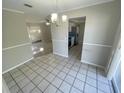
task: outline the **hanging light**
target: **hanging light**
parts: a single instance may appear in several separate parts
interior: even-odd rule
[[[40,51],[44,51],[44,48],[40,48]]]
[[[47,24],[45,25],[50,25],[52,23],[56,24],[57,27],[58,25],[59,20],[58,22],[59,19],[57,9],[58,9],[57,4],[58,0],[56,0],[56,12],[55,12],[48,16],[50,17],[47,19],[51,19],[45,23]],[[64,22],[67,22],[67,15],[62,15],[61,19],[63,23]]]
[[[46,25],[49,26],[50,25],[50,21],[47,17],[46,19]]]
[[[49,26],[51,24],[48,22],[46,22],[46,25]]]
[[[66,15],[62,15],[62,21],[65,22],[67,21],[67,16]]]
[[[57,21],[58,15],[57,13],[52,13],[51,15],[51,19],[52,23],[55,23]]]

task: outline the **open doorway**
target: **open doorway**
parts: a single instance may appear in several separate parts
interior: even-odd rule
[[[72,56],[77,59],[80,60],[81,60],[81,56],[83,41],[85,27],[85,23],[86,17],[79,17],[77,18],[70,18],[69,20],[69,24],[68,39],[68,43],[69,57]]]
[[[52,53],[52,43],[51,34],[51,30],[50,26],[46,26],[46,24],[44,23],[27,23],[27,28],[30,40],[32,44],[32,49],[33,55],[34,57],[43,56],[41,55]]]

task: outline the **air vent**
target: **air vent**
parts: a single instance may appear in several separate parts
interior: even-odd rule
[[[30,8],[32,8],[32,5],[26,4],[23,5]]]

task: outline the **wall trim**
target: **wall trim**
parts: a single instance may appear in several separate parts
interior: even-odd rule
[[[81,61],[81,62],[87,64],[98,67],[104,70],[105,70],[105,67],[100,65],[95,64],[88,61],[82,60]]]
[[[29,62],[30,60],[35,59],[33,57],[17,65],[12,67],[9,69],[2,72],[2,74],[4,74],[20,66],[24,64],[25,63]]]
[[[98,44],[92,43],[83,43],[83,45],[84,45],[97,46],[106,47],[110,47],[111,48],[113,46],[109,45]]]
[[[56,52],[53,52],[53,54],[61,56],[68,58],[68,55],[64,55]]]
[[[57,40],[53,39],[52,41],[53,41],[57,42],[55,41],[60,42],[58,41],[63,42],[69,42],[66,40]]]
[[[25,44],[21,44],[9,47],[1,49],[3,50],[1,51],[5,51],[10,49],[19,47],[29,45],[32,43],[23,43]]]
[[[37,21],[32,21],[26,20],[26,23],[40,23],[38,24],[43,23],[47,22],[45,20]]]
[[[14,9],[2,8],[2,10],[13,12],[23,14],[25,13],[22,11],[16,10]]]

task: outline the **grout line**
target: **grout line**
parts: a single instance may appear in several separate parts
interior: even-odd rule
[[[26,74],[19,69],[24,75],[28,78],[30,82],[23,87],[22,89],[27,85],[30,83],[32,83],[35,85],[37,85],[33,83],[33,81],[29,79],[27,75],[25,75]],[[35,87],[30,91],[31,92]],[[32,73],[33,73],[33,72],[32,71]],[[41,90],[41,92],[42,92],[42,91]]]
[[[45,77],[41,76],[40,74],[35,71],[34,72],[38,74],[42,77],[44,78],[39,82],[39,84],[38,85],[34,84],[35,86],[35,88],[37,88],[41,90],[43,92],[38,86],[45,78],[46,81]],[[50,72],[48,70],[49,73],[45,76],[47,77]],[[32,68],[27,65],[31,70]],[[33,91],[34,87],[33,89],[30,91]],[[42,68],[45,70],[47,69]],[[32,80],[32,82],[33,82],[33,81]]]
[[[9,73],[13,80],[16,84],[15,87],[17,85],[19,89],[18,92],[21,91],[23,93],[22,89],[20,87],[16,81],[13,77],[10,72]]]
[[[110,93],[112,93],[112,88],[111,90],[112,86],[111,87],[110,82],[108,80],[109,84]]]
[[[62,92],[61,90],[51,83],[55,80],[56,77],[60,79],[56,74],[54,78],[50,83],[48,80],[49,84],[45,90],[44,91],[48,88],[49,85],[50,87],[50,84],[57,88],[58,90]],[[58,73],[62,72],[61,71],[60,69]],[[52,71],[49,73],[53,74]],[[56,67],[58,66],[54,67],[57,69]],[[59,64],[58,63],[58,65],[59,65]],[[64,68],[64,67],[63,66],[63,68]],[[62,80],[62,79],[61,78],[61,80]],[[61,81],[61,83],[62,83],[62,82]],[[57,93],[57,90],[56,91]]]
[[[98,71],[97,73],[98,69],[96,67],[96,83],[97,93],[98,93]]]
[[[63,91],[59,89],[64,81],[65,81],[65,79],[67,76],[69,72],[68,70],[68,73],[66,73],[64,72],[66,75],[63,80],[60,78],[62,81],[59,87],[57,88],[63,93]],[[69,61],[68,61],[65,66],[62,68],[66,67],[66,65],[67,65]],[[62,70],[60,71],[63,72]],[[69,58],[69,60],[70,60],[70,59]],[[69,70],[70,70],[70,69],[69,68]],[[58,76],[58,78],[59,78],[59,77]],[[66,83],[67,83],[67,82],[66,81]],[[56,90],[56,92],[57,92],[57,91]]]
[[[116,92],[114,88],[114,85],[112,81],[110,81],[112,86],[111,86],[113,89],[113,93],[117,93]]]
[[[80,69],[81,65],[81,63],[77,72],[73,82],[69,92],[70,93],[75,81],[78,73]],[[75,61],[76,61],[76,60],[75,59]],[[79,90],[79,89],[78,88],[78,90]]]
[[[45,77],[43,77],[44,79],[49,82],[49,84],[44,91],[47,89],[50,84],[57,88],[59,90],[57,87],[52,84],[52,82],[57,76],[56,74],[55,76],[51,82],[50,82],[47,80],[46,79]],[[60,64],[59,62],[59,64],[55,66],[55,67],[50,73],[54,75],[55,74],[51,73],[55,68],[58,69],[56,67]],[[42,82],[40,82],[37,86],[41,83]],[[47,77],[49,75],[45,76]],[[37,65],[37,64],[36,63],[36,65]],[[43,67],[43,69],[44,69],[44,68]],[[45,70],[46,70],[46,69],[45,68]],[[59,69],[59,71],[60,71],[60,70]],[[59,73],[59,72],[58,71],[58,73]],[[39,73],[38,72],[38,74],[39,74]],[[41,75],[40,74],[40,76],[41,76]],[[41,81],[42,81],[42,80],[41,79]],[[60,91],[61,91],[61,90],[60,89]]]
[[[87,70],[86,74],[85,81],[83,89],[83,93],[85,92],[85,88],[87,77],[89,66],[89,64]]]

